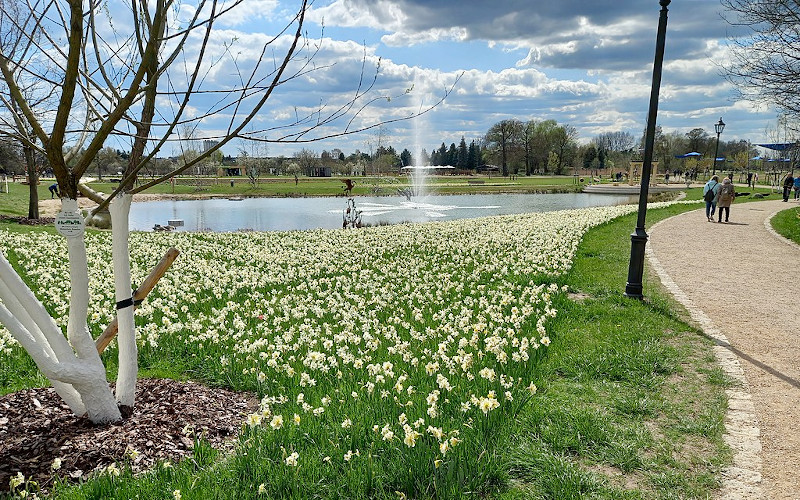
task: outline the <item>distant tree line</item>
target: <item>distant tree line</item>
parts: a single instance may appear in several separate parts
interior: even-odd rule
[[[242,145],[237,156],[225,156],[219,152],[197,165],[184,175],[214,175],[220,171],[227,173],[229,169],[255,182],[259,175],[309,175],[321,167],[329,168],[332,175],[358,176],[397,173],[405,165],[434,165],[451,166],[462,172],[476,172],[487,166],[496,167],[502,175],[524,175],[569,174],[581,169],[597,173],[609,170],[627,170],[629,162],[640,157],[643,143],[643,135],[638,139],[628,132],[618,131],[599,134],[586,144],[577,144],[575,127],[560,124],[553,120],[523,122],[515,119],[501,121],[492,126],[483,137],[468,142],[463,136],[458,144],[442,142],[429,153],[424,148],[416,155],[406,147],[399,153],[392,145],[379,145],[371,154],[357,150],[348,154],[337,148],[319,153],[305,148],[289,156],[269,156],[265,146]],[[654,156],[660,172],[686,168],[686,162],[676,157],[691,152],[699,152],[706,161],[713,157],[717,136],[701,128],[664,133],[659,125],[656,129]],[[89,171],[100,179],[118,177],[128,158],[128,152],[106,147],[99,151]],[[144,177],[158,176],[175,169],[183,160],[200,154],[195,141],[184,145],[175,157],[152,159],[142,171]],[[758,153],[747,140],[720,140],[719,155],[733,162],[736,169],[745,168],[749,159]],[[0,167],[3,172],[21,174],[25,172],[25,163],[21,149],[14,142],[0,140]],[[47,159],[41,156],[36,162],[42,174],[48,175]]]

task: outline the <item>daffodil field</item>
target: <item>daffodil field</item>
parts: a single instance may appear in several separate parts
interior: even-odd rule
[[[170,366],[187,377],[215,385],[256,392],[261,399],[260,412],[245,416],[244,432],[226,466],[251,485],[254,496],[310,498],[322,487],[344,497],[380,496],[449,497],[491,490],[502,478],[503,468],[497,459],[496,436],[508,430],[523,405],[537,404],[537,364],[549,346],[548,323],[559,314],[553,299],[565,292],[558,280],[569,268],[580,238],[590,228],[637,209],[632,205],[547,213],[333,231],[208,233],[132,233],[133,283],[139,283],[169,247],[177,247],[182,254],[137,312],[141,368]],[[66,323],[69,290],[64,238],[47,232],[15,233],[0,231],[1,246],[60,324]],[[90,323],[96,337],[113,317],[115,304],[110,264],[110,233],[87,233],[92,295]],[[0,331],[0,354],[6,361],[27,356],[4,329]]]

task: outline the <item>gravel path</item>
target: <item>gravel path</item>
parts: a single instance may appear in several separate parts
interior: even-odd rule
[[[651,265],[678,300],[684,303],[705,332],[717,341],[718,356],[726,372],[734,377],[739,369],[741,386],[729,391],[730,401],[726,424],[726,439],[734,451],[734,464],[725,471],[721,498],[800,499],[800,352],[800,342],[797,337],[800,317],[800,298],[797,292],[797,267],[800,263],[800,248],[777,235],[768,224],[769,218],[778,211],[796,206],[794,202],[769,201],[733,204],[729,224],[707,222],[703,209],[685,213],[658,223],[651,229],[648,247]]]

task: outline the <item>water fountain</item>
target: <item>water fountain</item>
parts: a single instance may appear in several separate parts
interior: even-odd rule
[[[411,186],[404,194],[409,194],[408,198],[413,197],[417,199],[425,198],[429,194],[428,190],[427,181],[430,174],[440,171],[452,170],[455,168],[450,166],[416,165],[402,167],[400,172],[405,172],[409,178]]]

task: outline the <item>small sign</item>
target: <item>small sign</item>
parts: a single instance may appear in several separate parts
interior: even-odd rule
[[[85,227],[83,218],[80,213],[69,211],[63,211],[58,213],[55,219],[55,225],[57,232],[66,237],[74,237],[82,235],[84,233]]]

